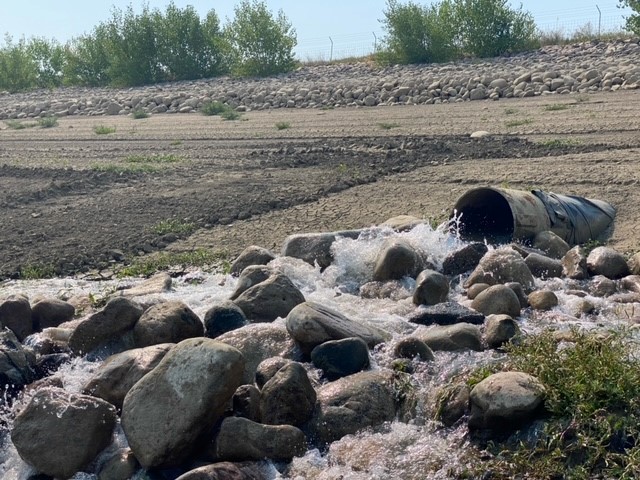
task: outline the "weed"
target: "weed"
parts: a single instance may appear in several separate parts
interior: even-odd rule
[[[519,112],[519,110],[515,108],[506,108],[504,113],[507,115],[511,115],[515,114]]]
[[[565,110],[569,108],[569,104],[552,104],[550,105],[546,105],[544,109],[546,110],[544,111],[560,111]]]
[[[152,232],[158,235],[165,235],[171,233],[178,235],[188,235],[195,231],[197,227],[196,224],[175,219],[165,220],[159,222],[151,227]]]
[[[54,127],[58,125],[58,118],[54,116],[44,116],[46,117],[42,117],[37,120],[37,124],[42,128],[50,128]]]
[[[151,115],[149,113],[142,109],[135,109],[132,111],[132,115],[133,119],[142,119],[147,118]]]
[[[230,106],[224,103],[217,101],[210,101],[212,102],[207,102],[202,105],[200,112],[204,115],[209,116],[220,115],[225,112],[233,110]]]
[[[167,253],[165,252],[139,259],[135,259],[131,264],[121,269],[118,273],[118,277],[143,276],[149,276],[161,270],[166,270],[171,267],[178,266],[186,267],[190,266],[204,268],[208,267],[213,270],[225,267],[225,262],[229,263],[229,255],[225,252],[214,251],[203,249],[198,249],[193,251],[181,253]]]
[[[141,164],[152,164],[175,163],[181,161],[182,159],[181,157],[176,155],[170,154],[162,154],[160,155],[130,155],[124,158],[124,162],[128,163]]]
[[[510,121],[505,122],[505,126],[508,128],[516,127],[526,125],[533,123],[532,119],[526,118],[528,119],[521,119]]]
[[[5,123],[9,129],[16,130],[20,130],[34,127],[38,124],[31,122],[22,122],[18,120],[6,120]]]
[[[241,117],[240,113],[234,110],[228,110],[226,111],[221,113],[220,116],[225,120],[226,120],[230,121],[237,120]]]
[[[34,280],[41,279],[52,278],[56,276],[55,267],[50,264],[29,264],[20,268],[20,279],[25,280]]]
[[[589,94],[579,94],[575,96],[575,99],[576,103],[584,103],[589,102],[590,98],[588,95]]]
[[[539,142],[538,145],[549,148],[556,149],[562,149],[576,146],[580,145],[580,141],[569,139],[550,139]]]
[[[93,129],[96,134],[101,135],[111,134],[116,132],[116,127],[111,127],[103,125],[95,125]]]
[[[179,146],[183,144],[183,141],[181,140],[175,140],[170,143],[170,146]]]
[[[388,122],[380,122],[382,123],[378,123],[378,125],[381,129],[385,130],[389,130],[400,127],[400,124],[396,123]]]
[[[114,163],[109,163],[107,164],[94,164],[90,166],[91,170],[118,174],[139,173],[153,173],[159,170],[156,166],[146,163],[138,164],[140,163],[126,164],[125,165]]]
[[[284,121],[280,122],[275,123],[275,127],[279,130],[283,130],[291,128],[291,124],[289,122],[285,122]]]

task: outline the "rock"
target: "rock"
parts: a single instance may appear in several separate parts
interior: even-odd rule
[[[479,138],[487,137],[491,135],[488,131],[480,130],[479,131],[475,131],[470,134],[470,138],[474,139]]]
[[[388,371],[378,370],[357,373],[319,387],[318,394],[318,406],[309,427],[312,437],[321,443],[333,442],[349,434],[353,434],[365,428],[379,425],[394,419],[396,414],[396,385],[392,373]]]
[[[558,299],[556,295],[552,291],[546,290],[538,290],[529,294],[528,301],[531,307],[536,310],[550,310],[558,305]]]
[[[490,285],[485,283],[477,283],[469,287],[466,293],[468,299],[472,300],[476,298],[480,293],[490,287]]]
[[[458,383],[453,385],[443,388],[438,397],[438,408],[436,414],[436,419],[440,421],[448,427],[453,425],[468,412],[469,408],[470,387],[464,383]]]
[[[561,261],[563,268],[563,274],[571,279],[578,280],[588,279],[589,275],[587,268],[587,261],[586,256],[583,255],[581,247],[577,246],[570,249],[563,257]]]
[[[243,250],[231,265],[230,273],[235,276],[237,276],[247,267],[253,265],[265,265],[276,258],[274,254],[267,249],[257,246],[249,246]]]
[[[89,379],[83,388],[83,393],[103,399],[120,409],[127,393],[142,377],[154,369],[174,344],[168,343],[130,350],[108,357],[98,368]]]
[[[620,283],[622,288],[636,293],[640,293],[640,275],[630,275],[623,278]]]
[[[21,343],[25,338],[34,332],[31,307],[29,301],[26,297],[19,295],[11,295],[0,303],[0,326],[10,329]]]
[[[434,351],[457,351],[469,349],[469,350],[482,351],[481,333],[477,326],[467,323],[457,323],[457,324],[445,326],[435,326],[425,330],[421,329],[416,330],[413,335],[423,341]]]
[[[261,419],[260,404],[260,390],[254,385],[245,384],[240,386],[234,393],[232,399],[232,404],[233,416],[242,417],[259,423]]]
[[[447,279],[444,275],[433,270],[423,270],[418,276],[416,280],[416,285],[413,296],[413,303],[416,305],[435,305],[446,301],[449,291],[449,283]]]
[[[316,393],[303,366],[296,362],[291,362],[283,367],[268,381],[264,385],[260,393],[260,409],[263,423],[273,425],[292,425],[300,427],[311,418],[316,403]]]
[[[520,303],[521,309],[527,308],[529,305],[528,298],[521,284],[514,282],[508,282],[504,284],[512,290],[513,290],[517,297]]]
[[[48,298],[36,302],[31,309],[33,325],[35,331],[40,331],[45,328],[56,327],[63,323],[71,320],[75,313],[75,308],[70,304],[64,301],[52,298]]]
[[[74,330],[69,339],[69,346],[74,353],[79,354],[87,353],[121,336],[126,332],[131,330],[142,314],[143,310],[142,306],[133,300],[121,297],[115,297],[110,300],[103,309],[81,321]]]
[[[132,297],[163,293],[171,290],[172,280],[169,274],[165,272],[159,272],[138,285],[122,290],[118,293],[122,296]]]
[[[497,431],[512,430],[532,420],[542,407],[545,396],[545,388],[539,380],[532,376],[522,372],[499,372],[484,379],[473,388],[470,394],[471,411],[469,421],[469,429],[487,429]]]
[[[379,281],[398,280],[406,276],[415,277],[422,268],[422,262],[419,254],[408,242],[392,238],[385,241],[381,249],[376,258],[373,275],[374,281]]]
[[[464,285],[465,289],[477,283],[486,283],[490,285],[503,284],[509,282],[517,282],[521,284],[526,291],[533,289],[534,285],[534,279],[532,274],[521,255],[510,248],[506,247],[501,249],[492,250],[483,256],[478,265]]]
[[[398,232],[404,232],[412,230],[415,227],[421,224],[425,224],[424,220],[411,215],[397,215],[399,216],[392,217],[384,221],[380,226],[385,226],[389,227]]]
[[[34,380],[34,373],[31,367],[28,354],[12,331],[5,327],[0,332],[0,394],[5,392],[7,389],[12,390],[21,388]]]
[[[356,230],[349,230],[330,233],[317,233],[299,234],[291,235],[285,239],[282,249],[282,255],[301,259],[306,262],[312,265],[318,264],[321,269],[327,268],[333,262],[333,255],[330,248],[337,237],[357,238],[362,231]]]
[[[359,289],[359,293],[362,298],[372,299],[373,298],[388,298],[395,301],[399,301],[412,296],[412,292],[408,291],[402,281],[396,280],[395,281],[379,282],[374,281],[363,284]]]
[[[267,381],[271,379],[280,369],[292,362],[291,360],[280,357],[272,357],[262,361],[256,368],[255,377],[256,386],[261,389]]]
[[[421,306],[406,318],[411,322],[423,325],[430,325],[434,324],[443,325],[448,325],[463,322],[475,324],[481,324],[484,320],[484,315],[468,308],[456,302],[446,302],[431,306]]]
[[[227,462],[218,462],[194,469],[180,476],[175,480],[264,480],[272,474],[272,466],[265,466],[263,462],[241,462],[237,463]]]
[[[216,340],[227,344],[237,349],[242,353],[245,360],[245,368],[241,378],[243,384],[253,383],[258,365],[265,360],[274,357],[292,358],[295,347],[295,343],[283,325],[279,324],[251,324],[224,334],[216,338]]]
[[[305,435],[300,429],[290,425],[265,425],[240,417],[229,417],[223,420],[216,438],[213,450],[216,458],[223,460],[261,460],[268,459],[284,461],[288,461],[297,456],[301,456],[305,453],[307,448]],[[225,480],[230,477],[224,476]]]
[[[452,276],[459,275],[476,268],[482,258],[488,251],[488,247],[484,243],[474,242],[448,255],[443,262],[442,272],[443,274]]]
[[[471,307],[486,316],[494,314],[504,314],[514,317],[520,316],[520,302],[514,291],[505,285],[494,285],[481,292],[472,302]]]
[[[613,279],[621,278],[629,274],[629,267],[624,256],[620,253],[609,247],[595,247],[589,254],[587,258],[587,268],[589,273],[593,275],[603,275],[608,278]]]
[[[628,260],[628,265],[629,271],[631,275],[640,275],[640,252],[639,252],[635,254]]]
[[[311,360],[314,366],[322,370],[325,377],[331,381],[369,368],[370,363],[369,358],[369,351],[366,343],[361,338],[347,338],[339,340],[331,340],[323,343],[315,347],[311,352]]]
[[[396,343],[393,349],[393,356],[396,358],[402,358],[413,359],[418,357],[423,361],[431,361],[435,359],[433,352],[424,341],[414,337],[405,337]]]
[[[508,315],[489,315],[486,319],[483,338],[488,347],[496,349],[501,347],[506,343],[516,336],[520,335],[520,329],[516,321]]]
[[[570,249],[569,245],[564,240],[554,233],[550,231],[544,231],[536,234],[533,240],[533,247],[540,250],[553,259],[562,259]]]
[[[270,322],[279,317],[285,318],[295,306],[304,302],[304,296],[288,277],[280,273],[276,273],[265,280],[247,289],[234,299],[234,303],[243,311],[249,321],[254,322]]]
[[[128,480],[134,477],[134,475],[140,466],[135,457],[129,448],[119,450],[107,460],[101,467],[98,476],[98,480]]]
[[[371,348],[387,339],[388,335],[374,328],[353,321],[338,312],[314,302],[304,302],[294,308],[286,318],[286,329],[300,346],[304,353],[309,354],[318,345],[330,340],[338,340],[353,337],[361,338]]]
[[[167,301],[153,305],[142,314],[136,323],[133,330],[133,336],[136,348],[140,348],[163,343],[177,343],[188,338],[204,336],[204,326],[196,314],[185,304],[181,301]]]
[[[244,292],[250,288],[263,282],[270,277],[279,273],[278,270],[268,266],[258,265],[253,265],[245,268],[241,273],[236,284],[236,288],[229,299],[234,300],[240,296]]]
[[[71,393],[59,388],[49,387],[37,391],[26,406],[16,417],[11,434],[11,439],[21,458],[41,473],[59,478],[68,478],[87,467],[94,459],[111,441],[112,433],[116,423],[116,415],[115,408],[103,400],[88,396]]]
[[[225,333],[242,327],[247,324],[247,320],[243,311],[233,301],[224,301],[212,306],[205,314],[204,320],[205,330],[205,336],[209,338],[215,338]]]
[[[154,369],[137,382],[127,394],[124,400],[121,418],[122,427],[131,448],[141,465],[145,468],[177,465],[191,453],[200,435],[212,427],[221,416],[228,402],[241,382],[244,360],[241,353],[236,349],[217,341],[205,338],[184,340],[171,349]]]
[[[617,290],[616,283],[612,280],[602,275],[595,275],[591,280],[589,284],[589,291],[593,296],[602,297],[606,297],[615,294]]]
[[[562,276],[563,270],[563,266],[560,260],[553,259],[536,253],[531,253],[525,258],[525,262],[534,276],[544,279],[549,278],[558,278]]]
[[[106,112],[104,112],[108,115],[118,115],[120,111],[121,111],[123,107],[119,104],[116,102],[111,101],[113,102],[109,102],[106,108]]]

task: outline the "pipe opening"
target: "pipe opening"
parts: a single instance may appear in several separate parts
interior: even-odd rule
[[[458,216],[461,216],[460,234],[463,239],[473,241],[480,241],[487,240],[498,243],[507,243],[512,241],[514,233],[514,217],[508,201],[502,194],[491,189],[477,189],[467,193],[458,200],[455,207]]]

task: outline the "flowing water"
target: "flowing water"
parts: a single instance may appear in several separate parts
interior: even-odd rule
[[[269,468],[271,478],[310,479],[325,480],[343,478],[356,479],[443,479],[451,477],[476,461],[478,452],[468,443],[466,425],[446,429],[431,419],[435,390],[450,378],[484,364],[499,361],[501,354],[491,350],[483,352],[437,352],[435,361],[429,363],[414,361],[411,388],[417,395],[416,414],[408,422],[397,421],[347,437],[333,443],[326,451],[310,450],[302,457],[294,459],[286,474],[279,473],[275,466]],[[427,225],[420,225],[407,233],[396,233],[389,229],[373,229],[366,231],[357,239],[338,239],[334,245],[335,263],[323,272],[297,259],[282,256],[271,263],[282,271],[300,288],[306,298],[338,310],[353,320],[384,329],[392,334],[393,340],[371,352],[372,368],[389,368],[393,360],[391,353],[394,342],[422,327],[405,321],[406,315],[414,309],[410,296],[415,284],[414,279],[406,278],[397,287],[393,299],[363,299],[358,294],[360,286],[371,280],[375,257],[385,239],[394,236],[400,237],[428,255],[428,260],[439,267],[447,255],[465,244],[445,227],[434,230]],[[559,307],[544,313],[524,311],[519,323],[525,332],[534,332],[546,327],[566,328],[577,323],[581,328],[595,328],[626,320],[617,307],[600,298],[587,296],[599,313],[576,319],[574,313],[581,298],[566,292],[577,285],[560,279],[537,281],[537,286],[555,291],[560,301]],[[175,279],[171,292],[140,298],[145,301],[157,298],[183,300],[201,319],[212,305],[229,297],[233,291],[237,280],[230,276],[196,271]],[[32,301],[37,297],[70,297],[74,295],[89,295],[96,299],[106,296],[124,285],[133,285],[141,280],[129,279],[95,282],[72,279],[8,282],[0,287],[0,296],[16,293],[26,294]],[[3,442],[0,453],[0,477],[9,480],[24,480],[35,472],[20,459],[7,434],[12,425],[13,413],[5,410],[1,419],[4,425]],[[66,390],[77,393],[99,364],[101,359],[77,358],[60,369],[55,375],[61,379]],[[466,303],[462,287],[463,277],[452,281],[451,299]],[[124,435],[120,429],[115,432],[113,444],[102,458],[115,449],[127,446]],[[76,480],[97,479],[94,474],[80,473],[72,478]],[[145,472],[139,472],[138,478],[145,479]],[[313,378],[319,378],[317,372],[311,371]]]

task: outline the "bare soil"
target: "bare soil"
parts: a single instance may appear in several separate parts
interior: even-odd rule
[[[15,278],[28,267],[50,266],[62,276],[108,266],[123,255],[126,259],[160,250],[179,252],[202,247],[235,255],[252,243],[278,251],[287,234],[371,226],[399,213],[441,219],[464,192],[478,186],[501,185],[521,189],[537,188],[558,193],[579,195],[609,201],[619,210],[610,245],[624,252],[640,251],[640,91],[619,92],[435,105],[317,110],[276,110],[245,113],[237,122],[194,114],[159,115],[137,120],[126,117],[65,117],[56,127],[13,130],[3,123],[0,127],[0,278]],[[179,233],[157,234],[155,227],[167,219],[196,225],[198,230],[187,237]],[[115,134],[97,135],[93,129],[99,125],[115,127]],[[469,135],[476,130],[488,130],[492,136],[470,140]],[[278,122],[289,123],[289,128],[276,129]]]

